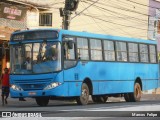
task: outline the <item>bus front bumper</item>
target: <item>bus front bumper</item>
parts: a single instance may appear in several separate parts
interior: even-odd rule
[[[32,97],[30,98],[35,97],[41,97],[45,96],[43,97],[48,96],[55,96],[64,97],[68,95],[66,90],[62,89],[66,86],[65,85],[64,83],[63,85],[61,85],[57,87],[51,89],[45,90],[34,90],[24,91],[12,90],[14,89],[10,88],[10,96],[13,98],[28,97]]]

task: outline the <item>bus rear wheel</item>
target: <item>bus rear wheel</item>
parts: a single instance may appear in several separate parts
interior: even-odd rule
[[[108,97],[109,96],[102,95],[104,96],[94,96],[93,94],[92,98],[93,102],[100,103],[105,103],[107,101]]]
[[[139,83],[135,83],[134,87],[134,91],[135,92],[131,93],[124,94],[124,99],[125,97],[126,102],[136,102],[140,101],[142,93],[142,91],[141,87]]]
[[[37,105],[42,106],[47,106],[49,102],[49,97],[37,97],[36,99],[35,97]]]
[[[133,102],[137,102],[140,101],[142,93],[141,89],[142,91],[140,84],[139,83],[135,83],[134,88],[134,93],[132,93],[132,95],[131,99]]]
[[[78,105],[84,105],[88,104],[89,98],[89,89],[87,84],[85,83],[83,83],[82,86],[81,94],[76,100]]]

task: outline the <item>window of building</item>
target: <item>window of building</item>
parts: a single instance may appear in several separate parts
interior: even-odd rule
[[[148,46],[144,44],[140,44],[139,46],[140,48],[140,61],[143,62],[149,62],[148,55]]]
[[[89,56],[88,47],[88,39],[86,38],[77,38],[77,46],[78,58],[82,60],[89,60]]]
[[[42,26],[52,26],[52,13],[40,13],[39,16],[39,25]]]
[[[102,45],[101,40],[94,39],[90,39],[90,43],[91,55],[91,60],[102,60],[103,56],[102,58]]]
[[[115,55],[114,42],[112,41],[104,41],[104,50],[105,60],[108,61],[115,61]]]
[[[117,61],[127,61],[127,47],[125,42],[116,42],[116,49],[117,57]]]
[[[139,62],[138,49],[138,44],[134,43],[128,43],[128,47],[129,57],[129,61],[132,62]]]
[[[150,52],[149,50],[150,58],[150,62],[152,63],[156,63],[157,62],[156,57],[156,49],[155,45],[149,45],[149,48]]]

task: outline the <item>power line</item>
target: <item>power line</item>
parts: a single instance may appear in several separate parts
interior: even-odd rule
[[[136,8],[143,10],[145,9],[138,6],[135,6],[135,4],[129,4],[129,2],[126,1],[126,2],[124,0],[121,1],[121,0],[117,1],[119,6],[122,5],[123,6],[129,7],[129,5],[132,6],[135,9]],[[115,2],[114,2],[115,3]],[[127,3],[126,2],[127,2]],[[117,5],[117,4],[116,4]]]
[[[133,18],[128,16],[126,17],[127,16],[121,17],[116,16],[112,13],[114,12],[112,12],[105,10],[102,9],[97,6],[95,6],[96,8],[102,11],[103,10],[106,14],[106,12],[111,15],[113,15],[111,16],[115,18],[111,18],[112,22],[114,20],[119,20],[116,18],[119,18],[123,20],[127,20],[133,22],[137,22],[141,24],[143,23],[146,24],[147,23],[148,22],[144,21],[143,22],[138,19]],[[97,17],[101,17],[102,18],[103,17],[110,18],[104,14],[103,16],[94,16]],[[92,16],[93,16],[93,15],[92,14]],[[145,22],[146,22],[146,23],[145,23]]]
[[[149,30],[137,27],[133,26],[125,25],[117,23],[110,21],[105,20],[100,18],[94,17],[95,18],[95,19],[109,23],[116,25],[119,25],[120,26],[133,28],[146,31],[155,31],[153,30]],[[93,17],[93,16],[88,15],[83,13],[83,15],[90,17]]]
[[[159,9],[160,7],[155,7],[143,4],[135,2],[130,0],[126,0],[126,1],[137,4],[143,6],[145,6],[151,8]]]
[[[99,10],[100,8],[108,12],[109,11],[110,13],[109,14],[113,15],[113,13],[118,14],[119,16],[119,14],[124,16],[129,17],[134,19],[134,21],[130,21],[132,22],[135,22],[135,20],[138,22],[139,22],[140,25],[137,26],[139,26],[143,24],[148,25],[148,21],[147,23],[146,20],[144,20],[133,17],[119,13],[115,12],[116,11],[109,10],[107,9],[99,6],[93,5],[93,6],[98,8]],[[123,26],[130,27],[122,24],[118,24]],[[140,22],[139,20],[143,21],[144,22]],[[143,30],[147,30],[148,29],[143,29]],[[133,29],[133,26],[129,26],[132,27]],[[138,28],[141,29],[142,30],[142,28]],[[125,18],[124,20],[126,20]],[[86,2],[86,1],[85,0],[85,2]],[[92,17],[93,17],[93,16],[92,15]],[[97,17],[96,16],[96,18],[97,18]],[[113,23],[113,20],[112,21]],[[109,21],[108,20],[108,22],[109,22]],[[116,22],[116,24],[117,24],[117,23]],[[152,30],[151,29],[151,31],[152,31]]]
[[[114,24],[121,26],[135,28],[136,29],[145,30],[146,32],[147,29],[140,28],[138,27],[125,25],[113,22],[114,21],[107,21],[103,19],[96,17],[93,18],[95,18],[100,20],[106,22]],[[100,8],[108,11],[113,13],[115,11],[111,11],[102,7],[94,5],[92,6],[100,7]],[[93,16],[85,14],[86,16],[90,16],[92,18],[94,17]],[[117,12],[114,13],[119,14]],[[145,20],[142,21],[147,22]],[[132,18],[133,18],[135,17],[130,17]],[[129,17],[131,16],[127,16]],[[137,19],[136,17],[135,19]],[[140,20],[141,20],[141,19],[140,18]]]
[[[130,16],[123,13],[124,14],[111,10],[105,8],[107,7],[103,8],[105,7],[101,7],[103,6],[107,6],[125,11],[129,12],[127,11],[130,10],[130,12],[135,13],[141,15],[147,16],[149,15],[145,14],[132,10],[129,9],[124,7],[120,8],[120,6],[116,6],[116,7],[112,5],[106,5],[104,2],[104,4],[99,1],[96,5],[94,4],[93,6],[102,11],[102,9],[105,13],[108,12],[116,18],[120,18],[120,19],[125,18],[124,20],[129,19],[129,20],[134,22],[135,21],[140,24],[140,25],[137,26],[143,25],[142,24],[142,23],[146,25],[147,28],[147,24],[148,25],[146,20],[135,17]],[[130,25],[126,25],[113,22],[113,19],[112,21],[103,19],[105,15],[105,17],[107,17],[106,14],[104,14],[100,17],[102,18],[98,18],[101,16],[95,16],[91,15],[91,13],[87,10],[89,14],[85,13],[81,14],[87,16],[93,19],[94,20],[96,25],[99,26],[100,26],[100,27],[104,33],[105,33],[107,32],[103,29],[102,28],[102,26],[98,25],[96,21],[95,20],[95,19],[105,22],[120,26],[134,28],[132,29],[137,29],[141,30],[146,31],[145,33],[148,33],[146,32],[148,31],[152,31],[154,30],[149,30],[134,26]],[[119,28],[120,29],[122,30],[116,32],[120,32],[124,31],[122,32],[127,35],[132,36],[132,34],[127,32],[121,29],[121,28],[123,27]],[[88,4],[91,4],[89,3],[94,1],[92,0],[88,0],[86,1],[82,1]],[[109,28],[108,26],[106,27],[110,29],[112,28]],[[103,5],[101,6],[99,6],[97,5]],[[116,30],[114,29],[112,29],[112,30]],[[118,19],[114,19],[116,20]],[[145,37],[147,37],[146,35]],[[100,25],[100,22],[99,23]],[[117,30],[117,27],[116,28]]]
[[[108,14],[114,15],[112,13],[112,12]],[[132,21],[130,22],[134,22],[136,21]],[[143,24],[141,23],[143,22],[139,23],[139,24]],[[114,20],[109,20],[112,21]],[[124,20],[126,20],[125,18]],[[146,24],[145,22],[144,24]],[[98,9],[99,9],[99,8],[98,7]],[[106,11],[105,10],[105,12],[106,12]],[[108,11],[107,10],[107,12],[108,12]],[[117,20],[117,19],[116,18],[116,20]],[[139,21],[138,20],[138,22],[139,22]]]
[[[100,0],[96,0],[98,1],[95,1],[90,5],[83,10],[73,17],[72,16],[71,20],[75,18],[75,17],[83,12],[93,5],[99,1]]]
[[[113,13],[117,15],[117,14],[123,16],[129,17],[134,19],[139,20],[146,22],[146,20],[143,20],[135,17],[131,17],[131,16],[120,13],[116,12],[112,10],[110,10],[106,8],[101,7],[96,5],[92,5],[94,6],[98,8],[98,9],[102,9],[112,13],[113,15]]]
[[[117,29],[117,27],[114,27],[114,29],[113,29],[114,31],[120,33],[121,34],[127,35],[131,37],[135,37],[135,36],[132,36],[138,33],[134,33],[133,31],[132,34],[128,34],[128,32],[125,31],[123,31],[123,29],[122,28],[118,28],[121,29],[120,31],[115,31]],[[124,26],[124,25],[120,25],[125,27],[131,27],[136,29],[140,29],[140,28],[137,28],[132,26]],[[147,37],[147,36],[142,36],[142,34],[141,33],[143,32],[141,31],[141,33],[138,32],[140,34],[138,35],[139,37]],[[108,23],[111,23],[111,22],[109,22],[101,19],[101,21],[103,21],[103,22],[108,22]],[[143,31],[147,31],[147,29],[142,29]],[[100,20],[99,18],[95,18],[96,19]],[[87,16],[93,18],[92,16]],[[120,33],[120,31],[122,32],[123,31],[123,33]],[[152,31],[152,30],[149,30],[149,31]],[[112,23],[113,25],[114,23]],[[144,32],[145,34],[146,32]],[[108,28],[108,26],[107,27]],[[136,31],[137,32],[137,30]],[[107,33],[105,32],[105,33]],[[104,25],[103,25],[104,26]],[[99,30],[100,31],[100,30]],[[133,35],[132,34],[133,34]]]
[[[92,18],[96,25],[105,33],[105,32],[100,25],[99,27],[99,24],[97,24],[94,18]],[[90,13],[87,8],[87,11],[90,15]],[[85,5],[84,4],[84,6],[85,6]]]
[[[102,3],[98,2],[100,3],[96,3],[102,5],[109,7],[114,8],[125,11],[135,13],[142,15],[148,16],[148,14],[146,14],[132,10],[124,7],[119,6],[121,7],[118,7],[119,5],[114,6],[109,4]],[[91,1],[93,0],[89,0]]]
[[[128,16],[121,14],[125,17],[121,17],[115,16],[113,15],[116,14],[120,15],[117,13],[117,12],[109,10],[105,8],[98,6],[95,5],[93,6],[100,10],[104,10],[106,12],[111,12],[109,14],[114,16],[115,18],[123,18],[125,21],[127,16],[127,18],[133,18],[128,20],[133,20],[131,19],[135,20],[130,22],[136,22],[140,24],[140,25],[144,24],[145,25],[151,25],[153,24],[149,24],[146,20],[140,19],[134,17]],[[105,14],[104,16],[106,16]],[[113,14],[113,13],[114,13],[115,14]],[[107,17],[108,19],[108,16]],[[118,19],[116,19],[116,20],[117,20]],[[113,20],[112,19],[112,21],[113,21]],[[143,21],[143,22],[142,23],[142,21]]]

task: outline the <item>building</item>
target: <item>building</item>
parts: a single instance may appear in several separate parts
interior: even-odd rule
[[[10,36],[12,32],[17,31],[15,30],[25,29],[30,25],[28,20],[32,21],[31,23],[35,22],[34,21],[30,16],[34,16],[36,14],[37,17],[39,14],[39,10],[42,10],[46,8],[44,8],[39,6],[35,6],[31,4],[27,4],[27,3],[10,0],[0,0],[0,74],[1,74],[3,69],[6,67],[10,68],[9,67],[9,50],[8,41],[10,40]],[[35,25],[39,23],[34,23]]]
[[[124,36],[137,38],[150,39],[155,39],[155,34],[157,34],[159,23],[157,18],[158,16],[160,0],[145,0],[141,1],[137,0],[93,0],[84,1],[80,1],[80,2],[76,11],[72,12],[71,19],[70,28],[71,30],[82,31],[97,33],[115,35],[120,36]],[[25,21],[23,26],[30,28],[30,29],[43,28],[49,27],[50,28],[62,28],[62,17],[60,17],[59,7],[60,8],[64,8],[64,1],[66,0],[48,0],[44,2],[43,0],[15,0],[26,5],[28,5],[28,9],[30,6],[30,10],[29,12],[29,8],[26,13],[26,21]],[[8,1],[12,1],[14,0],[10,0]]]
[[[124,36],[147,39],[148,21],[148,7],[144,6],[143,5],[148,5],[149,4],[149,0],[142,0],[144,1],[135,0],[138,2],[136,3],[122,0],[109,0],[111,1],[105,0],[101,0],[97,2],[96,1],[98,0],[95,0],[91,1],[81,1],[77,10],[77,11],[72,13],[71,20],[70,29],[73,30],[91,32],[96,33],[109,34],[113,35]],[[39,27],[47,27],[62,28],[62,19],[60,16],[59,12],[59,8],[64,8],[64,0],[59,0],[51,3],[53,3],[50,9],[51,10],[41,12],[39,13],[40,17],[40,20],[36,22],[39,22],[44,21],[45,17],[51,18],[47,22],[46,20],[46,25],[40,23],[40,26],[36,26]],[[137,4],[139,2],[143,4],[141,5]],[[33,27],[34,29],[34,26],[30,26],[31,28]],[[41,0],[36,0],[39,1]]]
[[[151,39],[155,40],[155,36],[156,36],[159,24],[157,17],[158,17],[159,8],[160,0],[140,0],[142,1],[136,0],[91,0],[89,1],[81,1],[78,6],[78,8],[76,11],[72,12],[71,19],[70,28],[71,30],[82,31],[97,33],[114,35],[121,36],[133,37],[136,38]],[[30,16],[29,20],[27,22],[27,27],[31,28],[41,28],[45,27],[62,28],[62,17],[60,17],[59,7],[60,8],[64,8],[64,1],[66,0],[53,0],[55,1],[49,0],[43,3],[43,0],[33,0],[35,1],[31,3],[38,3],[42,5],[47,6],[50,8],[46,10],[40,10],[38,14],[34,13],[31,13]],[[19,0],[21,1],[25,1],[26,0]],[[31,1],[32,0],[28,0],[26,1]]]
[[[10,38],[11,33],[18,29],[20,29],[24,27],[25,25],[25,21],[26,21],[25,17],[24,13],[25,14],[26,10],[25,10],[17,4],[16,3],[8,2],[5,1],[5,2],[1,0],[0,3],[0,48],[1,52],[0,59],[0,72],[6,67],[8,67],[9,69],[9,49],[7,45],[8,42]],[[23,16],[20,15],[21,10],[22,11],[24,11],[24,12]],[[15,12],[11,12],[11,10],[15,10]],[[4,54],[4,52],[7,53],[8,53],[8,54]],[[5,47],[5,48],[2,47],[6,46]]]

